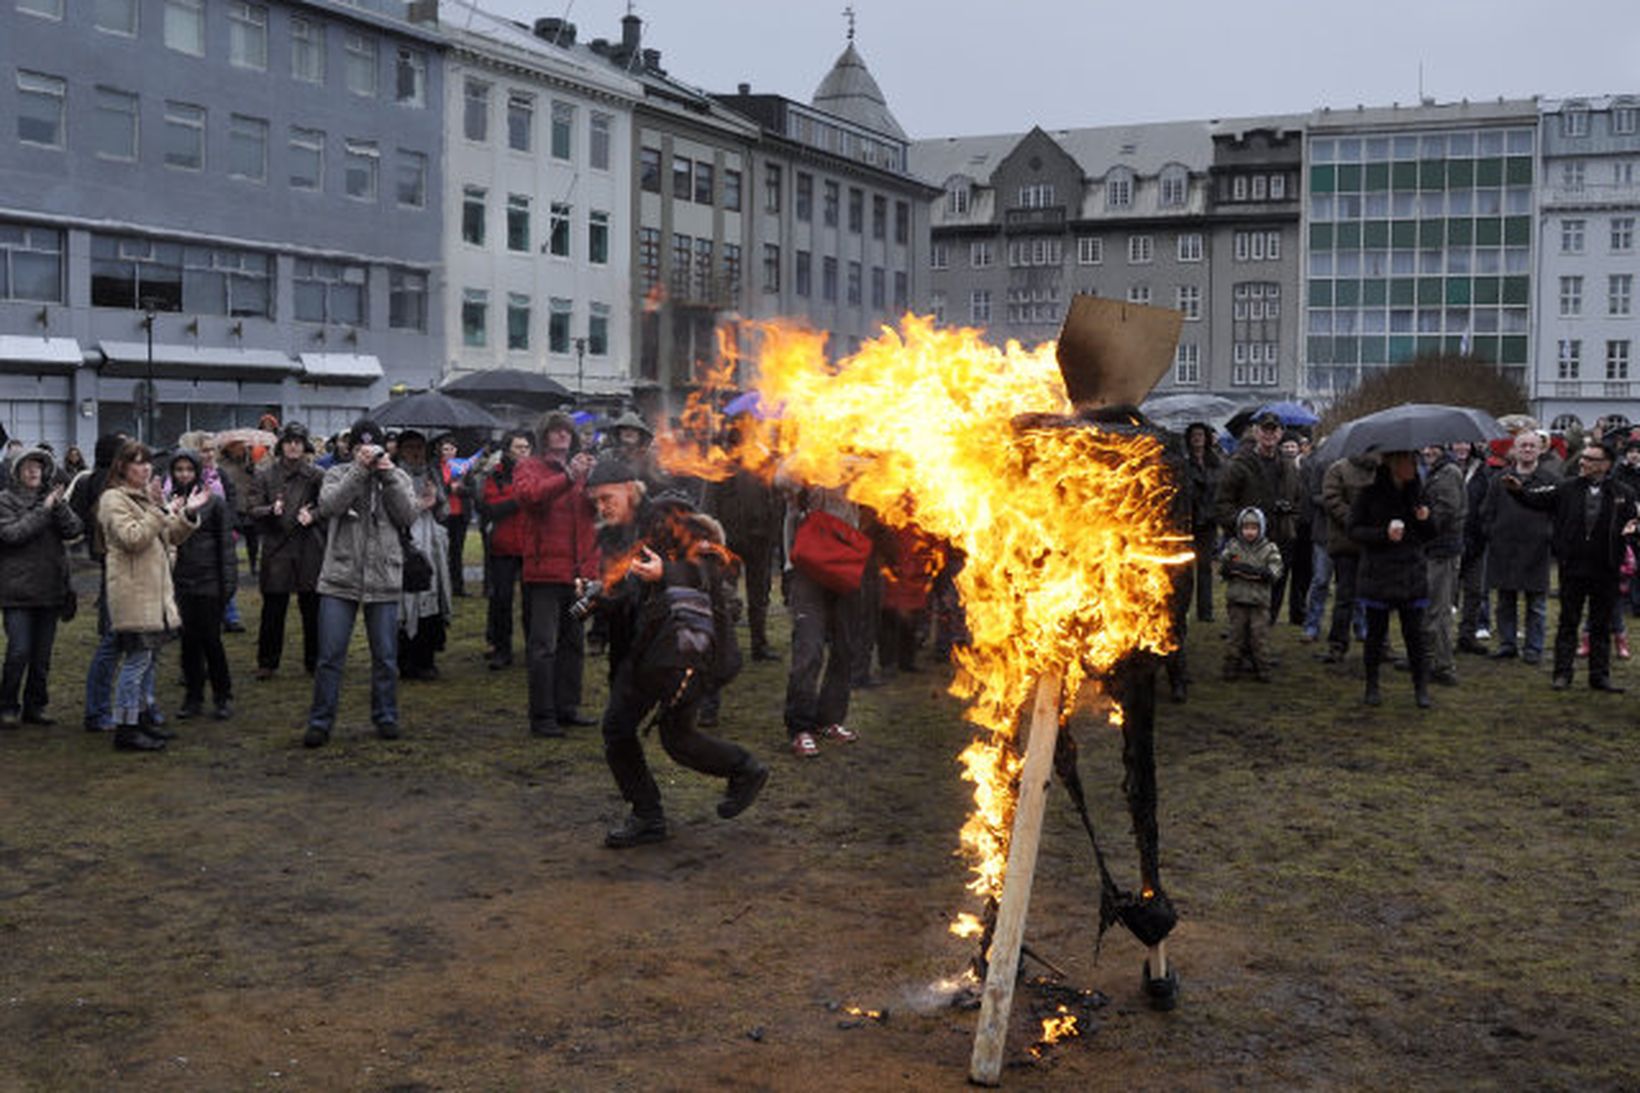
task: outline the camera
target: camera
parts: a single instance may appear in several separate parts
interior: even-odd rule
[[[602,581],[589,581],[584,584],[582,595],[568,607],[569,617],[577,621],[582,621],[592,612],[596,605],[596,601],[603,589]]]

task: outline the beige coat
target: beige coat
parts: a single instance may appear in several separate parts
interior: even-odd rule
[[[173,592],[170,548],[188,538],[198,526],[197,519],[184,515],[172,515],[153,502],[143,490],[112,486],[103,493],[98,506],[98,521],[106,550],[106,593],[112,630],[146,632],[178,629],[181,623]]]

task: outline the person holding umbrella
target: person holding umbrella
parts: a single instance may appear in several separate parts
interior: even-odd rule
[[[1349,535],[1362,549],[1356,587],[1357,599],[1365,608],[1367,631],[1364,647],[1365,687],[1363,703],[1372,707],[1381,704],[1380,675],[1391,611],[1398,615],[1413,682],[1416,706],[1425,710],[1433,704],[1428,691],[1428,667],[1422,617],[1430,599],[1424,545],[1437,534],[1418,479],[1416,453],[1410,450],[1384,452],[1373,482],[1358,495],[1352,508]]]

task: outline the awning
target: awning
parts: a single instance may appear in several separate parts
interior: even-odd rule
[[[198,346],[161,343],[153,344],[152,359],[156,374],[169,378],[202,378],[224,380],[266,380],[272,375],[292,374],[298,371],[299,365],[285,353],[278,351],[215,346]],[[149,359],[147,342],[102,341],[98,346],[106,359],[103,375],[144,377]]]
[[[72,372],[83,364],[83,354],[77,339],[56,337],[36,337],[24,335],[0,335],[0,370],[9,372],[60,373]]]
[[[339,384],[367,385],[384,377],[384,371],[377,356],[342,353],[303,353],[298,355],[306,378],[315,382]]]

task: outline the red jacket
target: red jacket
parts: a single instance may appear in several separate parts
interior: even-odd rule
[[[598,557],[592,513],[581,484],[573,479],[563,465],[549,455],[527,459],[515,467],[514,488],[524,521],[523,582],[569,584],[577,578],[593,579],[598,576]]]
[[[441,477],[446,489],[447,501],[447,511],[449,516],[460,516],[464,511],[464,499],[460,490],[461,482],[461,475],[452,473],[453,469],[452,460],[439,460],[439,468]]]
[[[483,480],[481,509],[492,522],[490,533],[490,553],[497,556],[520,557],[526,553],[527,543],[525,532],[526,519],[519,506],[519,500],[516,494],[517,469],[501,461]]]
[[[935,540],[912,526],[893,529],[892,535],[896,548],[891,564],[884,567],[884,581],[881,596],[882,608],[903,615],[911,615],[925,607],[932,588],[932,578],[938,566],[939,558]]]

